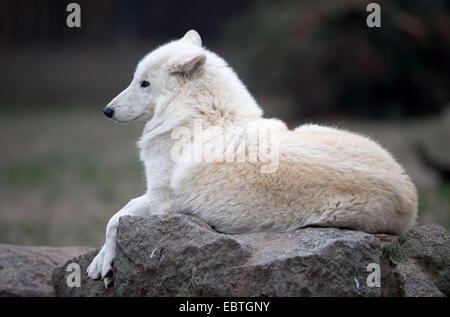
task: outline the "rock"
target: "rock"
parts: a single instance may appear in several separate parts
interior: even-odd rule
[[[391,244],[387,245],[391,254],[383,260],[386,271],[390,271],[386,274],[385,287],[383,293],[386,296],[448,296],[450,293],[450,238],[446,230],[442,227],[436,224],[432,224],[414,228],[406,234],[394,240]],[[397,256],[392,256],[393,252]]]
[[[422,295],[410,295],[413,296],[425,296],[430,293],[429,288],[424,283],[418,282],[415,287],[413,286],[415,280],[419,281],[425,278],[436,288],[432,294],[449,296],[450,292],[450,238],[446,230],[442,227],[435,224],[415,228],[396,241],[396,245],[400,248],[404,258],[400,261],[391,259],[390,265],[394,268],[392,278],[397,277],[398,281],[405,291],[405,297],[408,289],[417,288],[423,288],[423,291],[412,291],[408,293],[413,294],[418,294],[422,292]],[[407,275],[409,277],[407,282],[402,282]]]
[[[412,230],[411,230],[407,237],[407,240],[403,243],[403,248],[407,256],[415,263],[446,296],[450,296],[450,238],[446,230],[442,227],[435,224],[418,227]]]
[[[397,263],[393,269],[388,273],[385,281],[386,285],[384,289],[388,292],[384,294],[385,296],[406,297],[441,297],[445,295],[415,266],[401,263]]]
[[[91,297],[98,296],[107,297],[115,295],[114,288],[105,289],[102,281],[95,281],[88,278],[85,273],[88,266],[100,249],[92,250],[88,253],[76,257],[69,260],[62,266],[57,267],[53,272],[52,277],[52,281],[54,288],[54,294],[57,296],[68,296],[72,297],[77,296],[82,296]],[[80,267],[80,287],[69,287],[66,282],[69,274],[71,273],[66,270],[67,266],[72,263],[77,263]]]
[[[53,289],[51,281],[52,272],[55,267],[64,263],[75,256],[84,253],[92,249],[84,247],[65,247],[61,248],[49,247],[29,247],[0,244],[0,296],[53,296]]]
[[[361,232],[331,228],[307,228],[285,233],[260,233],[236,235],[219,234],[200,220],[191,216],[177,214],[172,216],[132,217],[122,217],[118,226],[117,254],[115,262],[115,283],[111,289],[104,290],[102,281],[89,281],[83,276],[80,288],[69,288],[65,282],[67,274],[66,267],[69,262],[78,262],[83,272],[96,252],[78,257],[55,269],[53,277],[56,296],[251,296],[381,296],[381,287],[368,287],[366,281],[369,274],[366,267],[371,263],[379,263],[381,254],[380,241],[373,235]]]
[[[0,244],[0,296],[242,296],[448,296],[450,287],[450,239],[445,229],[435,224],[417,227],[405,235],[397,236],[382,234],[373,235],[361,232],[331,228],[307,228],[285,233],[261,233],[229,235],[219,233],[197,218],[181,214],[146,217],[122,217],[118,226],[117,255],[115,262],[115,282],[113,287],[105,289],[102,281],[92,281],[86,277],[85,270],[99,250],[80,247],[55,248],[49,247],[26,247]],[[81,287],[71,286],[66,282],[74,271],[66,268],[74,262],[80,266]],[[381,286],[369,287],[367,281],[372,281],[373,271],[368,269],[368,264],[381,264]]]

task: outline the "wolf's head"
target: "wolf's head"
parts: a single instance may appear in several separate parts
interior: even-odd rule
[[[261,111],[251,96],[238,78],[222,58],[202,47],[202,41],[199,34],[195,30],[190,30],[180,39],[168,43],[156,49],[143,58],[138,64],[132,81],[129,86],[109,103],[103,110],[106,115],[118,122],[129,122],[139,120],[149,120],[163,112],[165,116],[180,116],[189,113],[229,113],[244,110],[255,115],[261,115]],[[230,109],[236,106],[236,110]]]
[[[193,79],[197,76],[201,75],[206,59],[206,54],[203,52],[200,35],[195,31],[191,30],[182,38],[164,45],[158,48],[143,58],[137,66],[133,79],[129,86],[110,102],[103,110],[107,116],[119,122],[125,122],[134,121],[140,119],[147,120],[152,117],[156,106],[162,97],[166,99],[176,94],[181,83],[180,77]]]

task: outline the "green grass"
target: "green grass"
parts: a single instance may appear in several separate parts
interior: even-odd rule
[[[406,257],[400,245],[396,243],[390,245],[386,245],[382,247],[382,255],[386,258],[390,258],[396,261],[400,262],[404,262],[406,258]]]
[[[409,238],[409,234],[407,232],[406,234],[399,236],[397,240],[393,243],[382,247],[382,254],[385,258],[389,258],[399,262],[403,262],[406,261],[407,257],[406,253],[404,251],[402,246],[407,242]]]
[[[442,198],[447,200],[450,201],[450,182],[446,182],[441,185],[439,189],[439,194]]]
[[[45,158],[34,159],[30,161],[17,161],[5,162],[0,168],[0,183],[17,188],[25,188],[31,186],[35,186],[47,182],[55,172],[61,169],[63,162],[60,158],[54,157],[43,157]]]
[[[446,212],[446,217],[444,220],[444,225],[448,228],[450,228],[450,182],[446,182],[440,186],[438,193],[441,199],[446,202],[445,206]]]
[[[409,233],[406,233],[404,234],[400,236],[399,235],[398,242],[400,246],[407,242],[409,239]]]
[[[143,125],[122,126],[105,119],[97,109],[71,107],[62,111],[45,109],[44,111],[24,112],[20,107],[15,111],[10,109],[0,110],[0,140],[3,151],[0,159],[0,243],[24,244],[37,245],[43,244],[52,245],[99,245],[103,243],[105,227],[109,218],[132,198],[141,195],[145,188],[143,169],[139,161],[135,144]]]

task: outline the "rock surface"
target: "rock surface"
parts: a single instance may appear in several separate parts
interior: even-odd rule
[[[115,280],[113,288],[105,289],[102,281],[92,281],[83,273],[98,251],[87,248],[67,248],[25,247],[0,245],[0,295],[7,296],[222,296],[448,296],[450,287],[450,239],[445,229],[437,225],[419,226],[403,236],[373,235],[361,232],[331,228],[307,228],[285,233],[260,233],[236,235],[220,234],[196,217],[179,214],[169,216],[135,217],[122,217],[118,226],[117,255],[115,262]],[[81,280],[80,287],[69,287],[67,281],[71,273],[66,267],[74,262],[80,266]],[[381,270],[380,286],[369,287],[368,281],[374,281],[372,271],[367,268],[370,263],[380,264]],[[52,275],[53,288],[50,284],[50,272],[56,266]]]
[[[380,255],[380,249],[377,239],[366,233],[333,229],[306,229],[288,233],[262,233],[231,236],[217,233],[196,218],[182,215],[172,217],[158,216],[150,218],[127,217],[122,219],[121,227],[118,234],[118,255],[116,263],[116,293],[120,296],[292,296],[324,295],[371,296],[379,295],[379,289],[369,288],[363,283],[367,275],[366,268],[369,263],[378,262]]]
[[[384,281],[384,296],[391,296],[423,297],[428,296],[448,296],[450,293],[450,237],[444,228],[435,224],[418,227],[413,229],[405,235],[393,241],[390,245],[390,250],[398,255],[385,257],[383,260],[386,273]]]
[[[77,255],[87,252],[93,248],[81,247],[65,247],[61,248],[49,247],[28,247],[12,245],[0,244],[0,296],[53,296],[53,287],[51,281],[52,272],[57,265],[61,265],[70,259]]]
[[[103,282],[99,281],[95,281],[87,278],[85,274],[87,268],[99,250],[90,249],[92,250],[85,254],[83,254],[69,260],[62,266],[57,267],[53,272],[52,278],[54,289],[54,294],[57,296],[80,296],[93,297],[98,296],[105,297],[114,296],[115,294],[114,288],[105,289]],[[66,282],[69,274],[71,274],[66,269],[70,263],[78,263],[81,269],[80,271],[81,275],[80,288],[76,287],[69,287]]]
[[[373,235],[361,232],[329,228],[307,228],[285,233],[261,233],[234,235],[219,234],[196,217],[177,214],[172,216],[134,217],[121,217],[118,231],[117,256],[115,263],[115,282],[112,288],[105,290],[101,281],[90,281],[83,275],[81,288],[68,288],[65,283],[65,265],[56,269],[53,278],[56,296],[298,296],[442,296],[448,287],[448,264],[449,248],[448,234],[442,227],[435,225],[416,228],[408,234],[407,238],[385,235]],[[367,280],[370,273],[366,267],[371,263],[380,264],[383,272],[381,287],[368,287]],[[396,261],[382,250],[397,248],[401,239],[403,251],[411,256],[404,262]],[[92,252],[72,260],[79,263],[83,271],[96,253]]]

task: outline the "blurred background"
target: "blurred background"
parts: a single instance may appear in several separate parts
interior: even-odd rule
[[[225,58],[236,71],[264,109],[266,116],[282,118],[292,127],[308,122],[326,123],[370,136],[388,149],[408,171],[419,191],[419,224],[436,222],[450,229],[450,2],[443,0],[381,1],[381,28],[369,28],[366,24],[368,1],[347,0],[285,1],[213,1],[121,0],[73,1],[81,6],[81,28],[68,28],[66,7],[72,1],[30,0],[5,0],[0,3],[0,243],[36,245],[84,245],[99,246],[103,243],[105,227],[109,218],[132,198],[145,192],[144,176],[135,144],[143,127],[141,123],[118,125],[105,118],[100,109],[130,83],[136,63],[149,51],[168,40],[182,37],[187,30],[194,28],[201,34],[204,45]]]

